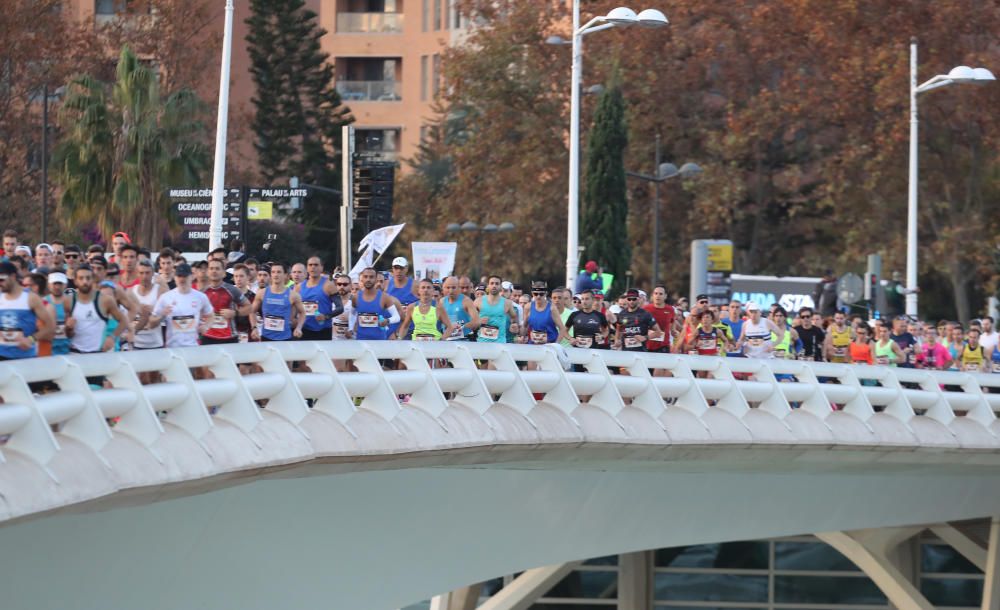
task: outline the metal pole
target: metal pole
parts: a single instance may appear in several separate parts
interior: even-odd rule
[[[570,125],[568,195],[566,286],[573,286],[579,263],[578,256],[579,226],[579,128],[580,84],[582,80],[582,36],[580,32],[580,0],[574,0],[573,5],[572,69],[571,78],[571,120]]]
[[[351,258],[352,248],[351,232],[353,221],[353,165],[354,143],[354,127],[346,124],[342,129],[342,204],[340,210],[340,241],[341,265],[345,273],[351,272],[352,264]]]
[[[653,219],[652,264],[652,287],[658,286],[659,270],[659,242],[660,228],[659,205],[660,185],[660,181],[654,181]],[[659,178],[659,169],[661,162],[661,135],[657,134],[655,140],[655,162],[653,175]]]
[[[226,0],[224,32],[220,78],[220,82],[213,184],[209,241],[209,251],[222,245],[222,219],[225,173],[229,91],[233,20],[234,7],[233,0]]]
[[[917,95],[917,40],[912,38],[910,48],[910,143],[909,158],[908,203],[906,278],[907,289],[905,310],[907,315],[916,316],[918,309],[918,297],[916,292],[918,271],[917,232],[918,202],[918,118]]]
[[[479,284],[483,275],[483,261],[484,257],[483,236],[483,232],[480,228],[477,235],[478,241],[478,257],[477,278],[475,284]]]
[[[41,241],[48,244],[47,229],[48,231],[48,122],[48,109],[49,93],[47,84],[43,84],[43,115],[42,119],[43,127],[43,134],[41,147],[42,151],[42,198],[41,221]]]

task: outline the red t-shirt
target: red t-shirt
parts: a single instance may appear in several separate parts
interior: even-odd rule
[[[223,284],[216,288],[206,287],[203,291],[216,313],[210,328],[205,332],[204,336],[215,339],[230,339],[236,336],[235,332],[235,317],[227,320],[217,313],[224,309],[230,309],[237,310],[245,299],[234,286]]]
[[[660,341],[648,340],[645,345],[649,351],[657,350],[670,345],[670,341],[671,331],[676,314],[674,307],[666,304],[663,308],[659,308],[648,302],[643,308],[650,313],[660,328],[665,334],[666,341]]]

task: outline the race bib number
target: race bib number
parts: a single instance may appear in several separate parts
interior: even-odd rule
[[[846,357],[847,351],[848,348],[844,347],[834,347],[833,352],[835,356],[841,358]]]
[[[171,327],[173,332],[184,333],[196,332],[196,320],[194,316],[189,315],[187,316],[177,316],[171,318]]]
[[[633,336],[629,336],[624,339],[624,347],[630,349],[634,349],[642,347],[642,341],[637,337]]]
[[[367,313],[365,314],[358,314],[358,321],[360,327],[367,328],[377,328],[379,325],[379,320],[378,315],[374,314]]]
[[[925,366],[929,367],[930,368],[934,368],[936,365],[936,358],[933,356],[926,356],[925,359]]]
[[[876,364],[881,365],[888,365],[889,363],[889,358],[886,356],[877,356],[876,359]]]
[[[593,337],[588,336],[584,337],[576,337],[576,346],[582,348],[590,348],[593,344]]]
[[[64,339],[68,338],[66,334],[65,323],[59,323],[56,325],[54,339]]]
[[[992,372],[995,373],[1000,373],[1000,362],[994,362],[992,365]]]
[[[968,363],[964,365],[964,370],[968,372],[977,372],[981,369],[980,368],[979,364],[973,363]]]
[[[20,340],[24,338],[24,334],[22,330],[18,328],[4,328],[0,330],[0,345],[12,346],[17,344]]]
[[[758,337],[751,337],[748,342],[751,347],[759,347],[763,346],[764,340]]]
[[[211,326],[212,329],[229,329],[229,320],[220,314],[214,314]]]
[[[319,306],[318,302],[312,301],[303,301],[303,305],[305,312],[306,316],[312,317],[316,316],[318,312]]]
[[[717,345],[716,341],[712,339],[701,339],[698,343],[698,348],[703,351],[707,351],[715,349]]]
[[[414,341],[433,341],[437,338],[431,334],[418,334],[414,336]]]
[[[263,325],[266,330],[274,332],[284,332],[286,322],[284,318],[273,316],[266,316]]]
[[[548,335],[546,331],[538,331],[532,330],[530,333],[530,339],[533,344],[546,344],[548,339]]]
[[[499,337],[499,328],[495,326],[489,325],[482,325],[479,330],[479,336],[484,339],[489,340],[497,340]]]
[[[238,339],[239,343],[248,343],[249,341],[249,334],[245,332],[239,332],[238,335]]]
[[[343,322],[334,322],[333,327],[333,331],[335,336],[340,337],[345,337],[348,329],[347,323]]]

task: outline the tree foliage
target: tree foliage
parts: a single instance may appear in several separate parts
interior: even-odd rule
[[[253,79],[256,86],[252,124],[261,177],[270,184],[284,184],[293,176],[298,176],[302,182],[340,190],[340,171],[341,127],[353,120],[334,87],[333,64],[322,50],[320,40],[326,33],[319,25],[318,15],[305,7],[304,0],[251,0],[247,39]],[[337,252],[339,198],[317,191],[308,198],[297,219],[307,225],[307,241],[317,250],[331,254]]]
[[[75,77],[68,85],[59,118],[64,135],[53,155],[54,177],[62,190],[58,210],[65,220],[81,224],[95,221],[105,237],[118,230],[127,231],[140,243],[152,248],[160,247],[169,218],[168,187],[196,186],[209,158],[204,144],[204,127],[197,119],[200,102],[191,90],[181,89],[165,97],[161,96],[157,73],[141,62],[129,48],[121,50],[114,83],[105,83],[88,74]]]
[[[671,25],[663,30],[614,29],[587,37],[584,58],[585,85],[605,81],[614,69],[620,70],[629,128],[626,168],[653,174],[654,134],[663,134],[665,162],[698,162],[706,171],[696,182],[664,184],[661,263],[672,291],[686,292],[690,239],[723,237],[735,241],[737,272],[811,276],[830,266],[840,272],[863,270],[866,253],[882,252],[886,273],[904,268],[908,129],[908,46],[911,35],[919,38],[921,81],[958,65],[1000,67],[1000,50],[994,34],[1000,29],[1000,4],[977,5],[975,20],[969,18],[968,3],[959,0],[855,1],[799,0],[728,3],[695,0],[665,6]],[[423,203],[449,220],[471,208],[493,222],[514,214],[530,229],[512,235],[516,248],[501,242],[488,247],[488,267],[514,277],[537,272],[561,275],[564,250],[569,48],[544,44],[550,34],[567,37],[568,14],[562,3],[540,5],[530,0],[466,0],[460,6],[489,24],[444,56],[445,108],[468,107],[476,111],[467,139],[440,152],[453,160],[452,189]],[[991,255],[1000,214],[1000,113],[1000,85],[953,88],[921,97],[920,267],[924,315],[966,317],[976,311],[993,275]],[[651,188],[629,184],[632,271],[640,284],[650,279]],[[583,21],[614,8],[615,0],[584,2]],[[583,125],[593,116],[593,101],[583,98]],[[469,245],[460,244],[461,264],[468,264]],[[934,293],[950,295],[935,301]]]
[[[601,94],[595,113],[594,124],[589,137],[586,165],[586,179],[581,216],[581,242],[585,247],[585,258],[598,261],[606,272],[613,274],[615,278],[614,291],[624,287],[631,256],[627,229],[628,205],[626,194],[624,155],[628,141],[627,127],[625,119],[625,104],[619,81],[616,77]]]

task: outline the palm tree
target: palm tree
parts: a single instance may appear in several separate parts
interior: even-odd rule
[[[89,75],[76,76],[68,85],[59,119],[64,136],[54,152],[55,177],[62,190],[59,205],[63,218],[78,225],[95,222],[106,238],[116,231],[125,229],[139,243],[153,249],[159,248],[169,221],[168,189],[198,185],[201,172],[207,166],[209,157],[204,141],[205,127],[198,119],[202,104],[192,90],[182,89],[161,98],[157,71],[145,66],[127,46],[121,50],[114,83],[105,83]]]

